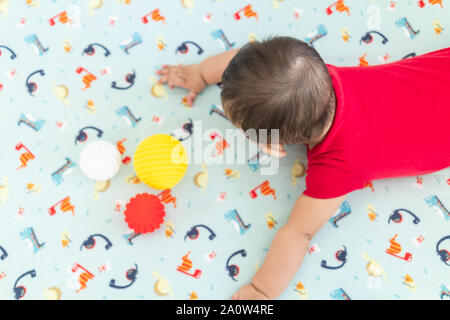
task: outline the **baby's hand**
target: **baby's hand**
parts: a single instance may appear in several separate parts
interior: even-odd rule
[[[162,69],[158,70],[156,73],[162,77],[158,80],[158,84],[162,84],[167,82],[170,88],[172,89],[176,86],[184,88],[189,90],[189,94],[185,97],[188,105],[192,106],[197,94],[201,92],[207,85],[201,73],[199,64],[194,64],[185,66],[180,63],[178,66],[170,65],[162,65]]]
[[[234,300],[267,300],[270,298],[269,297],[255,287],[252,283],[248,283],[242,287],[233,295],[231,299]]]

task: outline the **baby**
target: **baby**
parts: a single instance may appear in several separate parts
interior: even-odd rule
[[[450,165],[450,48],[378,66],[358,67],[339,67],[324,63],[317,51],[302,41],[289,37],[272,37],[260,42],[251,42],[241,48],[210,57],[198,64],[172,66],[164,65],[158,71],[160,84],[167,82],[171,89],[177,86],[188,89],[187,104],[192,105],[196,95],[208,85],[222,82],[221,100],[225,114],[236,127],[243,129],[279,129],[279,144],[269,143],[261,146],[265,152],[281,157],[286,154],[283,144],[306,144],[308,163],[305,191],[298,198],[287,222],[275,235],[265,260],[250,282],[233,295],[232,299],[275,299],[283,292],[300,267],[310,242],[316,233],[335,213],[349,192],[366,187],[372,180],[393,177],[421,175],[446,168]]]

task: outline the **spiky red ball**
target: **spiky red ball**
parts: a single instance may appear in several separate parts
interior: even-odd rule
[[[130,228],[134,230],[137,233],[148,233],[152,232],[160,227],[164,220],[165,212],[164,206],[159,198],[152,194],[142,193],[143,194],[138,194],[128,202],[124,213],[126,222]]]

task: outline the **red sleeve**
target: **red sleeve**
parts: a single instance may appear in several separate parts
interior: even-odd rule
[[[364,187],[365,183],[362,178],[358,177],[356,173],[343,172],[329,165],[316,163],[314,164],[308,165],[306,179],[306,189],[303,193],[307,196],[314,198],[323,199],[335,198]]]

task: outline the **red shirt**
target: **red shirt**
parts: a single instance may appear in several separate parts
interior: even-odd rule
[[[450,48],[448,48],[415,57],[381,65],[364,67],[339,67],[327,65],[336,95],[336,111],[332,126],[324,139],[310,150],[307,151],[308,163],[305,195],[321,199],[337,197],[363,187],[372,180],[393,177],[420,175],[443,169],[450,166]]]

